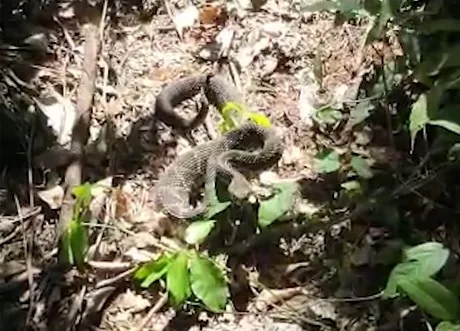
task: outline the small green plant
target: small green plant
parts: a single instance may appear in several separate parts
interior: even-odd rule
[[[217,312],[221,312],[225,309],[229,296],[229,292],[224,270],[218,266],[214,261],[204,255],[192,250],[183,250],[173,253],[163,253],[156,259],[138,268],[134,275],[135,279],[140,282],[140,287],[147,288],[156,282],[160,282],[166,289],[172,304],[176,307],[180,306],[193,295],[203,303],[210,311]]]
[[[82,268],[85,262],[85,259],[88,248],[88,235],[87,228],[82,224],[88,222],[90,217],[89,208],[92,199],[91,190],[93,185],[86,183],[77,187],[73,188],[72,193],[76,199],[73,209],[73,217],[64,231],[61,237],[60,254],[59,258],[61,262],[66,264],[75,265],[79,268]]]
[[[457,330],[460,326],[460,303],[457,295],[440,282],[433,278],[441,269],[447,261],[450,252],[439,243],[433,242],[427,242],[423,244],[408,248],[404,251],[402,262],[394,267],[387,282],[383,297],[387,299],[397,297],[401,295],[406,295],[423,310],[432,316],[442,321],[436,329],[436,331],[451,330]]]

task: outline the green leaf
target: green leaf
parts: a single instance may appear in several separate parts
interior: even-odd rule
[[[222,202],[218,201],[213,201],[215,202],[212,202],[207,211],[204,218],[209,219],[220,213],[226,209],[231,205],[231,201],[226,201]]]
[[[183,303],[191,294],[189,273],[188,272],[188,264],[189,260],[187,254],[184,252],[180,252],[174,257],[170,263],[167,271],[166,282],[167,289],[171,293],[172,297],[172,301],[174,305],[179,305]]]
[[[411,141],[412,146],[413,146],[417,133],[424,128],[429,121],[428,113],[427,94],[421,94],[416,101],[412,106],[411,112],[409,120],[409,129],[411,136]]]
[[[429,277],[435,275],[443,267],[447,260],[449,253],[441,244],[433,242],[429,242],[415,246],[405,250],[402,263],[397,264],[390,274],[383,296],[386,298],[394,297],[398,295],[397,290],[397,286],[400,279],[406,277],[413,277],[417,276],[424,277]]]
[[[88,250],[88,237],[86,229],[80,221],[73,219],[68,225],[67,229],[63,233],[61,239],[60,256],[60,260],[64,263],[72,265],[77,265],[79,268],[83,266],[87,250]]]
[[[343,114],[338,110],[334,109],[331,107],[324,107],[320,109],[315,113],[315,119],[320,123],[330,124],[330,125],[334,124],[339,121],[343,118]]]
[[[87,205],[91,202],[92,197],[91,192],[92,186],[90,183],[86,182],[86,183],[79,186],[73,188],[72,190],[72,194],[86,206]]]
[[[340,166],[339,154],[335,150],[329,149],[325,149],[317,153],[314,160],[314,168],[316,172],[321,173],[331,173],[339,170]]]
[[[459,316],[459,302],[456,296],[449,290],[440,283],[433,279],[428,277],[427,278],[417,277],[404,277],[399,280],[398,285],[404,293],[422,309],[434,317],[443,320],[456,320]]]
[[[420,95],[416,102],[412,106],[412,108],[409,120],[409,128],[411,135],[411,144],[413,149],[415,138],[418,132],[424,128],[426,124],[430,122],[433,119],[437,119],[438,115],[438,110],[441,96],[444,91],[444,86],[436,86],[430,90],[426,93]]]
[[[434,125],[442,127],[448,130],[460,135],[460,113],[457,106],[451,106],[439,110],[435,116],[428,122],[430,125]]]
[[[88,237],[86,229],[82,224],[83,223],[73,220],[70,225],[70,239],[72,250],[73,257],[77,266],[82,266],[84,262],[87,250],[88,250]]]
[[[460,124],[451,121],[445,120],[434,120],[427,122],[430,124],[442,127],[455,133],[460,135]]]
[[[71,243],[70,236],[70,225],[62,234],[60,241],[60,245],[59,258],[60,262],[64,264],[74,265],[74,261]]]
[[[163,254],[159,258],[154,261],[149,262],[138,268],[134,275],[135,279],[142,281],[143,282],[139,285],[144,288],[147,288],[153,283],[165,275],[168,269],[171,260],[170,256]]]
[[[417,269],[417,262],[407,262],[405,263],[401,263],[396,265],[391,272],[389,278],[388,278],[386,287],[382,296],[385,299],[397,297],[399,294],[397,290],[398,288],[398,283],[401,278],[415,274]]]
[[[420,276],[427,277],[435,275],[444,265],[447,261],[449,254],[449,249],[444,248],[442,244],[435,242],[429,242],[422,244],[406,249],[404,253],[406,261],[418,261],[417,270],[417,274]]]
[[[453,324],[452,322],[446,321],[442,321],[442,322],[438,324],[435,330],[436,331],[460,331],[460,324]]]
[[[350,129],[366,120],[370,115],[370,111],[375,109],[374,105],[368,100],[363,100],[365,101],[360,101],[356,106],[351,109],[348,121],[347,121],[345,130],[350,130]]]
[[[362,195],[363,192],[362,189],[360,182],[356,180],[351,180],[341,184],[341,187],[344,189],[347,196],[351,198],[356,197]]]
[[[199,299],[213,312],[222,312],[225,308],[229,294],[228,287],[222,270],[215,265],[211,260],[200,256],[197,256],[191,260],[190,267],[191,288],[195,296]]]
[[[351,166],[356,172],[359,176],[363,178],[368,179],[372,178],[373,174],[369,165],[365,159],[359,156],[353,156],[351,160]]]
[[[206,238],[214,227],[216,222],[215,220],[203,220],[197,221],[191,223],[187,228],[185,232],[185,241],[189,244],[201,244]]]
[[[295,182],[291,182],[287,183],[281,183],[272,186],[279,191],[274,196],[269,199],[261,201],[258,211],[258,222],[261,227],[265,227],[268,226],[281,217],[290,210],[295,202],[295,196],[298,189],[298,184]]]

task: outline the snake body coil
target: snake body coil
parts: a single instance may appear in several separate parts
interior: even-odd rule
[[[215,189],[216,177],[222,178],[229,182],[228,190],[235,198],[245,198],[251,189],[247,180],[236,168],[259,170],[267,168],[277,163],[281,156],[283,149],[281,140],[272,129],[263,127],[251,122],[246,123],[214,140],[200,145],[181,155],[160,175],[154,189],[156,204],[160,206],[169,214],[177,218],[190,218],[198,216],[204,213],[207,207],[206,203],[212,196]],[[174,107],[183,101],[195,95],[202,89],[205,93],[209,102],[220,110],[227,101],[240,102],[239,94],[222,78],[218,76],[200,75],[180,79],[171,83],[160,93],[156,103],[156,110],[157,118],[169,125],[176,128],[187,129],[189,124],[184,119],[174,112]],[[190,200],[191,193],[205,183],[205,193],[204,202],[195,207],[191,207]],[[255,151],[248,151],[248,147],[259,148]]]

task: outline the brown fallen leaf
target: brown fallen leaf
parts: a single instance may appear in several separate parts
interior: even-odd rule
[[[199,12],[199,20],[200,24],[209,25],[224,25],[228,18],[228,14],[226,8],[222,4],[216,3],[208,3],[203,5]]]

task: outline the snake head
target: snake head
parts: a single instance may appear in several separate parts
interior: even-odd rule
[[[248,182],[244,176],[234,176],[229,185],[228,188],[229,193],[232,195],[236,198],[242,200],[248,197],[252,190],[250,183]]]

